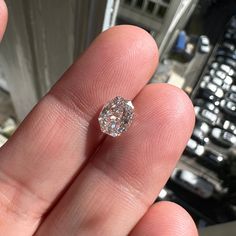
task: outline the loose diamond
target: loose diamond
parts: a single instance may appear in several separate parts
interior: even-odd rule
[[[120,135],[128,129],[132,122],[134,115],[134,107],[131,101],[125,99],[119,96],[117,96],[106,104],[104,106],[99,116],[98,120],[100,125],[101,131],[105,133],[114,137],[116,137]]]

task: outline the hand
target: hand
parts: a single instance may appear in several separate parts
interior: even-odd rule
[[[146,85],[157,65],[158,55],[156,44],[149,34],[139,28],[131,26],[117,26],[103,33],[96,39],[85,53],[78,59],[44,98],[38,104],[24,121],[12,137],[0,150],[0,236],[28,236],[32,235],[45,236],[103,235],[108,236],[128,235],[135,236],[152,236],[156,235],[171,236],[197,236],[197,231],[189,214],[175,203],[163,202],[151,205],[169,177],[189,138],[193,128],[194,118],[193,108],[189,99],[181,90],[166,84],[158,84]],[[117,95],[120,95],[128,99],[133,99],[136,113],[134,122],[128,132],[117,138],[106,137],[100,131],[97,118],[103,104]],[[7,17],[6,8],[2,0],[0,0],[0,33],[3,34]]]

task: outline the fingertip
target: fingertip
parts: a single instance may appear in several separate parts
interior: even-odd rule
[[[0,42],[2,39],[6,28],[8,16],[8,12],[6,4],[4,0],[0,0]]]
[[[157,44],[153,37],[149,33],[143,29],[139,27],[130,25],[119,25],[111,28],[103,32],[94,42],[100,41],[100,44],[104,49],[105,52],[107,48],[108,49],[107,53],[112,54],[117,57],[122,57],[125,55],[130,54],[130,56],[134,55],[133,60],[139,61],[145,66],[152,66],[152,73],[156,68],[158,63],[159,57]],[[108,50],[112,48],[112,51]],[[140,69],[139,67],[135,69]]]
[[[146,103],[146,101],[149,101],[149,106],[153,106],[152,113],[148,115],[159,120],[159,124],[164,128],[167,124],[170,132],[174,131],[184,138],[186,143],[189,138],[193,129],[195,121],[195,115],[192,103],[190,99],[183,90],[171,85],[164,83],[160,83],[156,84],[151,84],[147,86],[142,94],[142,100],[138,103]]]
[[[183,125],[187,125],[189,127],[190,133],[191,133],[195,123],[195,114],[193,105],[191,100],[187,94],[181,89],[175,86],[169,84],[163,83],[164,84],[159,84],[159,89],[165,91],[167,95],[166,95],[170,100],[171,105],[172,109],[171,114],[172,112],[175,118],[175,119],[182,120]]]
[[[107,33],[112,34],[116,35],[114,36],[120,35],[120,37],[124,37],[129,43],[133,43],[131,42],[135,41],[138,43],[140,43],[140,46],[145,46],[145,50],[150,53],[150,55],[157,59],[158,59],[158,47],[156,42],[152,36],[145,30],[144,29],[137,26],[131,25],[117,25],[107,30]]]
[[[197,236],[198,232],[194,222],[188,212],[180,206],[172,202],[162,201],[152,206],[132,231],[131,236],[135,235],[136,236],[142,236],[146,235],[151,236],[159,235],[172,236]]]
[[[184,208],[177,204],[173,202],[166,201],[162,201],[157,204],[155,204],[154,203],[152,215],[162,214],[163,216],[161,220],[162,221],[164,226],[172,225],[172,227],[167,227],[170,228],[171,233],[166,235],[177,235],[181,236],[184,235],[193,236],[197,236],[198,232],[195,224],[191,216],[190,215]]]

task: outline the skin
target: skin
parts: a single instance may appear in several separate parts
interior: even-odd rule
[[[158,52],[156,44],[149,34],[139,28],[132,26],[118,26],[108,30],[100,35],[77,61],[69,68],[58,82],[51,90],[37,105],[27,117],[12,137],[0,150],[0,235],[36,236],[47,235],[71,236],[82,235],[107,235],[111,236],[124,235],[163,235],[178,236],[182,235],[197,236],[197,230],[190,216],[185,210],[173,203],[167,202],[162,202],[152,205],[157,195],[168,179],[190,136],[194,122],[194,114],[191,102],[187,96],[180,90],[172,86],[165,84],[146,85],[157,65],[158,59]],[[115,139],[102,134],[99,129],[97,118],[103,104],[116,95],[120,95],[128,99],[132,99],[135,107],[135,120],[128,132]],[[1,39],[7,22],[7,10],[4,2],[0,0],[0,37]]]

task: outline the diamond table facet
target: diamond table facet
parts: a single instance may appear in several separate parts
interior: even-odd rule
[[[120,96],[117,96],[106,104],[104,106],[101,112],[100,113],[98,120],[100,125],[101,131],[113,137],[115,137],[120,136],[123,132],[127,131],[133,120],[134,114],[134,107],[131,101],[127,100]]]

